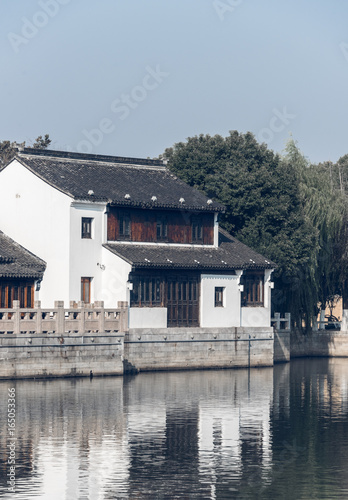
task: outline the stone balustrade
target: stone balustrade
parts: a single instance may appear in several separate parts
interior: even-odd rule
[[[79,303],[71,302],[69,308],[65,310],[63,301],[55,301],[53,309],[41,309],[41,301],[36,301],[33,308],[20,308],[20,301],[13,300],[13,308],[4,309],[0,309],[0,334],[35,334],[50,333],[54,334],[85,333],[107,333],[124,332],[128,331],[128,306],[127,302],[118,302],[118,309],[105,309],[103,301],[99,301],[92,304]]]
[[[274,313],[274,317],[272,318],[271,319],[271,324],[275,329],[277,331],[285,331],[290,332],[291,330],[291,314],[289,313],[285,313],[283,318],[282,319],[280,313]]]

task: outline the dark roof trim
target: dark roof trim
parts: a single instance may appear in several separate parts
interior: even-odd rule
[[[27,148],[18,148],[19,155],[32,155],[46,157],[69,159],[88,161],[94,161],[110,163],[117,163],[135,165],[149,166],[151,167],[156,166],[165,168],[165,165],[163,161],[155,159],[150,159],[126,157],[83,153],[43,149]]]
[[[163,208],[178,211],[193,211],[200,212],[204,211],[213,212],[225,212],[225,207],[220,205],[221,206],[212,206],[208,205],[204,206],[192,205],[187,205],[186,206],[184,202],[180,207],[176,204],[168,204],[153,202],[143,202],[123,201],[119,201],[115,200],[110,202],[110,207],[120,207],[125,208],[129,207],[149,209],[154,209]]]

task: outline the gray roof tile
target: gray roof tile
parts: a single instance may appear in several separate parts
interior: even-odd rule
[[[47,264],[42,260],[20,245],[0,231],[0,278],[23,278],[42,279]]]
[[[152,245],[144,245],[113,243],[105,244],[104,247],[124,260],[131,264],[133,268],[142,269],[150,268],[165,269],[178,269],[228,271],[239,269],[272,269],[276,267],[276,264],[254,251],[230,235],[228,241],[222,242],[218,248],[212,247],[180,247]]]
[[[136,159],[62,152],[46,150],[37,150],[26,148],[17,153],[16,159],[38,176],[57,189],[76,199],[87,199],[91,201],[104,200],[116,205],[123,206],[157,207],[164,208],[180,209],[184,208],[201,211],[223,211],[225,207],[215,202],[209,202],[206,196],[174,176],[161,161],[157,160]],[[93,190],[93,195],[87,194]],[[185,202],[179,202],[182,198]]]

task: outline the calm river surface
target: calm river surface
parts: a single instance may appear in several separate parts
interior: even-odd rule
[[[348,359],[295,360],[289,364],[263,369],[142,374],[134,377],[38,381],[0,381],[0,497],[11,499],[85,500],[128,499],[348,499]],[[15,388],[16,398],[15,454],[16,462],[16,494],[7,491],[10,434],[7,424],[7,405],[10,388]]]

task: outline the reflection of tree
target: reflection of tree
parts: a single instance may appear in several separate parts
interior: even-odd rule
[[[338,473],[345,470],[348,457],[348,450],[346,446],[348,439],[348,421],[347,402],[341,388],[336,385],[334,372],[337,367],[327,359],[320,360],[296,360],[291,363],[290,379],[288,389],[285,385],[280,389],[288,393],[290,404],[290,412],[276,410],[271,416],[273,440],[273,471],[270,484],[267,488],[262,490],[262,495],[258,498],[325,498],[330,499],[339,495],[341,488],[348,485],[348,480],[345,473]],[[336,407],[336,411],[331,410]]]

